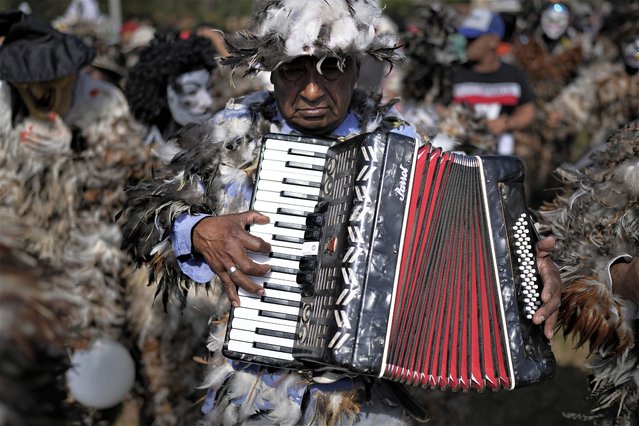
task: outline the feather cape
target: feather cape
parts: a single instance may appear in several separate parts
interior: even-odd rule
[[[590,157],[591,163],[584,169],[565,164],[556,171],[564,183],[564,192],[551,203],[543,205],[540,212],[542,231],[550,231],[557,237],[557,247],[552,256],[559,265],[563,284],[559,323],[565,333],[573,336],[578,347],[589,343],[593,373],[593,393],[598,397],[599,405],[594,411],[593,419],[603,425],[629,425],[636,421],[639,396],[637,371],[639,367],[636,320],[637,306],[613,293],[608,270],[608,263],[620,255],[639,256],[639,122],[632,121],[612,134],[605,145]]]
[[[77,348],[83,347],[89,339],[110,338],[131,349],[127,327],[127,286],[131,263],[121,248],[122,234],[113,219],[116,212],[122,208],[127,182],[137,181],[150,171],[150,150],[142,143],[143,129],[133,120],[124,97],[118,88],[80,73],[74,93],[73,107],[64,121],[74,134],[69,144],[62,146],[48,143],[45,150],[35,150],[20,140],[20,132],[26,121],[13,123],[11,106],[15,105],[9,85],[0,81],[0,105],[7,108],[0,108],[0,209],[4,215],[19,217],[23,226],[20,237],[24,250],[41,262],[46,262],[67,274],[73,285],[61,289],[68,297],[78,299],[77,313],[71,326],[78,331]],[[91,418],[93,413],[85,412]]]

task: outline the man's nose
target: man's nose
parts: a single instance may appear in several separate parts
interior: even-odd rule
[[[320,100],[324,96],[325,92],[324,88],[321,81],[315,76],[311,75],[308,79],[301,93],[301,96],[308,101],[313,102]]]

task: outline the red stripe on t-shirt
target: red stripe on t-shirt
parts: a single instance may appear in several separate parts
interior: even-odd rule
[[[465,103],[470,105],[483,104],[497,104],[511,106],[515,106],[518,104],[519,98],[511,95],[493,96],[485,96],[475,95],[477,96],[454,97],[454,102],[461,103]]]

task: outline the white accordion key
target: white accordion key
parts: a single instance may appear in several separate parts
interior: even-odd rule
[[[301,251],[301,255],[306,256],[317,255],[319,251],[319,242],[315,241],[308,241],[303,243]]]
[[[254,343],[234,340],[229,340],[227,346],[227,350],[242,353],[284,360],[289,361],[293,361],[294,359],[292,353],[282,352],[275,350],[270,350],[258,348],[254,346]]]
[[[297,325],[297,321],[293,320],[266,316],[261,316],[258,310],[246,308],[242,306],[234,309],[234,319],[233,324],[236,319],[242,319],[256,323],[262,326],[277,329],[278,326],[295,328]]]

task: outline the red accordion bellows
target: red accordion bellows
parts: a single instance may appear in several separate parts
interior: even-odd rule
[[[492,259],[491,237],[483,204],[481,168],[455,162],[455,155],[436,150],[422,149],[418,156],[401,263],[389,338],[385,377],[409,384],[456,390],[476,390],[506,388],[510,387],[507,361],[505,331],[501,318],[500,294]]]

